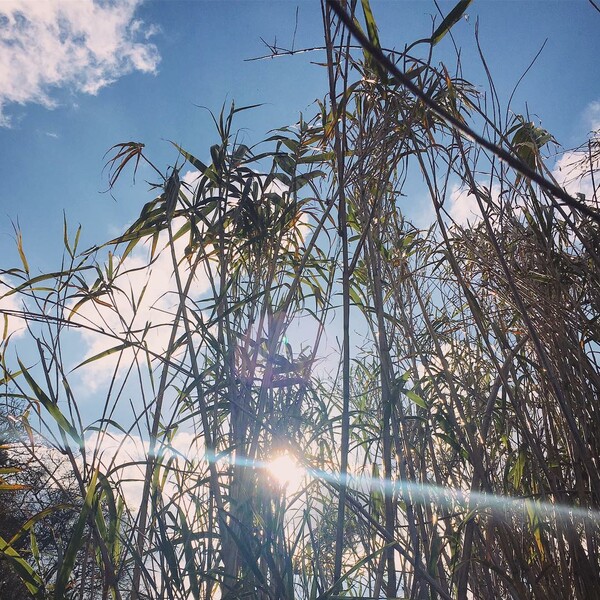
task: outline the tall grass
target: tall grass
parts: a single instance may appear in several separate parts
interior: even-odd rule
[[[349,36],[328,4],[323,5],[329,92],[314,118],[277,131],[254,149],[237,142],[234,105],[214,117],[217,140],[203,159],[175,146],[176,163],[163,174],[140,143],[115,145],[109,160],[110,185],[144,162],[160,179],[155,197],[121,236],[83,253],[65,224],[65,259],[57,272],[33,276],[20,241],[21,266],[2,271],[8,297],[20,302],[4,315],[27,325],[25,339],[3,332],[3,397],[25,403],[15,421],[32,461],[47,469],[49,455],[60,463],[53,486],[73,477],[62,503],[39,496],[28,519],[11,539],[0,538],[0,550],[35,598],[221,598],[308,599],[346,597],[459,598],[595,598],[599,587],[599,541],[598,289],[597,197],[585,199],[590,215],[560,206],[544,182],[550,175],[544,155],[552,136],[525,118],[501,119],[492,83],[484,98],[461,76],[405,53],[392,54],[397,65],[441,110],[432,111],[391,76],[372,52],[352,53]],[[463,136],[443,114],[467,124],[484,124],[487,137],[540,175],[537,184]],[[420,230],[404,216],[405,183],[410,172],[421,176],[433,210],[432,224]],[[307,470],[298,489],[269,476],[268,461],[285,452]],[[469,224],[453,222],[447,204],[456,183],[472,196],[479,215]],[[432,49],[469,4],[462,1],[426,42]],[[56,552],[38,550],[58,518],[70,535],[55,541]],[[361,16],[372,44],[381,47],[369,3],[363,0]],[[597,173],[596,137],[591,139],[582,172]],[[72,350],[74,342],[94,348],[84,356]]]

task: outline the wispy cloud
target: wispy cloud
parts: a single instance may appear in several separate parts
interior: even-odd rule
[[[81,307],[73,317],[74,321],[86,325],[93,324],[118,337],[126,338],[125,330],[136,331],[140,334],[149,326],[143,338],[148,349],[155,354],[163,354],[168,345],[173,321],[179,301],[176,291],[173,262],[169,249],[169,234],[165,230],[160,234],[157,246],[159,253],[153,262],[149,265],[149,257],[152,240],[148,239],[135,248],[121,263],[115,282],[114,293],[102,304],[89,302]],[[119,363],[120,354],[112,354],[84,365],[81,370],[88,392],[94,392],[111,380],[117,370],[125,370],[130,360],[134,360],[135,349],[124,351],[124,359]],[[81,337],[84,359],[100,355],[118,344],[114,337],[82,328]],[[174,251],[179,263],[180,276],[184,281],[187,276],[187,261],[183,259],[189,238],[183,236],[174,241]],[[199,269],[188,292],[191,298],[198,298],[208,289],[209,283],[203,271]],[[183,174],[182,181],[193,189],[199,174],[196,170]],[[173,230],[177,232],[184,223],[179,219],[174,219]],[[121,260],[115,255],[114,264]]]
[[[598,185],[598,178],[597,174],[600,169],[600,157],[597,151],[591,152],[585,145],[578,149],[565,151],[556,162],[552,172],[557,181],[572,195],[582,195],[587,200],[597,201]],[[590,103],[583,112],[583,119],[587,128],[593,132],[593,138],[597,145],[600,134],[600,101],[596,100]],[[594,180],[592,173],[596,174]]]
[[[23,309],[16,296],[4,296],[13,286],[6,283],[0,280],[0,333],[5,333],[6,337],[11,337],[15,338],[23,336],[26,330],[26,322],[17,315],[21,313]]]
[[[448,213],[452,220],[462,226],[475,223],[481,219],[481,214],[476,196],[464,185],[455,184],[452,188],[449,199],[449,206]]]
[[[586,108],[584,114],[584,119],[593,131],[600,129],[600,100],[597,100],[590,103]]]
[[[149,444],[147,439],[143,439],[137,435],[125,435],[121,433],[93,433],[86,439],[86,450],[89,458],[97,451],[96,466],[100,466],[103,472],[112,472],[111,480],[118,488],[124,499],[128,508],[135,513],[141,504],[144,482],[145,468],[149,453]],[[158,457],[171,465],[169,471],[172,475],[179,469],[185,470],[195,468],[198,472],[198,465],[206,461],[205,450],[201,439],[190,431],[179,431],[167,442],[157,444]],[[187,491],[185,485],[176,482],[176,477],[168,475],[163,482],[162,490],[165,498],[174,498],[178,493]],[[183,508],[186,503],[182,493],[178,503]]]
[[[597,191],[591,173],[600,170],[600,159],[596,156],[591,159],[586,151],[582,150],[566,151],[557,161],[553,170],[553,175],[561,186],[565,188],[568,193],[586,200],[591,200],[595,198]]]
[[[448,213],[452,221],[463,227],[475,225],[480,221],[482,217],[476,195],[472,193],[470,189],[463,184],[453,184],[449,198]],[[496,183],[492,184],[491,189],[485,185],[478,183],[477,186],[481,195],[484,199],[488,198],[496,204],[499,202],[500,192],[500,186]]]
[[[173,272],[173,266],[169,251],[162,251],[150,267],[147,257],[150,242],[147,242],[125,259],[120,268],[121,274],[115,280],[115,291],[110,301],[110,306],[88,303],[79,309],[73,320],[85,324],[95,324],[116,337],[126,338],[125,330],[137,331],[139,336],[148,328],[142,339],[151,352],[160,355],[166,350],[179,300],[175,291],[176,287]],[[86,365],[81,370],[88,391],[93,392],[111,380],[118,365],[119,371],[126,370],[130,360],[134,360],[135,350],[131,348],[123,353],[123,360],[119,361],[119,354],[110,355]],[[85,359],[99,355],[118,344],[114,337],[83,329],[81,333]],[[207,289],[208,283],[203,273],[198,273],[189,291],[190,297],[197,298]],[[180,261],[184,255],[186,240],[180,239],[175,242],[175,252]],[[181,277],[185,280],[187,263],[184,259],[179,266]],[[158,248],[167,244],[166,234],[161,234]],[[181,223],[174,221],[174,229],[180,227]]]
[[[3,0],[0,4],[0,126],[10,126],[11,120],[5,109],[13,104],[37,103],[50,108],[57,105],[52,92],[59,87],[95,95],[101,88],[134,71],[154,73],[160,58],[156,46],[147,40],[158,30],[134,17],[141,0],[121,0],[115,3],[90,0],[33,0]]]

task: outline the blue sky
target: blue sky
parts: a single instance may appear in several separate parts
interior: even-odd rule
[[[147,154],[164,173],[177,160],[177,153],[167,140],[173,140],[208,163],[210,146],[218,140],[208,109],[218,113],[223,103],[241,106],[263,103],[261,107],[240,114],[237,123],[242,141],[251,145],[265,138],[270,130],[295,123],[300,113],[312,117],[327,89],[322,50],[249,62],[269,52],[263,41],[289,50],[323,46],[320,3],[314,0],[286,1],[154,1],[134,0],[97,4],[90,0],[3,0],[0,4],[0,144],[0,270],[21,265],[14,241],[13,224],[20,227],[32,275],[61,269],[64,213],[72,231],[82,225],[81,250],[108,240],[124,230],[156,192],[149,192],[146,180],[156,181],[156,174],[141,167],[135,185],[128,169],[110,194],[104,156],[112,145],[131,140],[145,143]],[[464,76],[482,90],[488,87],[474,38],[478,23],[481,46],[502,102],[505,106],[514,87],[546,40],[544,50],[521,84],[511,104],[514,112],[529,112],[568,149],[583,142],[592,127],[600,128],[600,90],[597,61],[600,51],[600,16],[586,0],[546,1],[542,2],[474,0],[467,14],[434,50],[433,63],[456,64],[455,45],[460,48]],[[432,19],[441,20],[434,1],[371,0],[383,47],[400,48],[432,33]],[[431,209],[417,173],[407,181],[406,212],[424,220]],[[112,341],[85,335],[74,347],[78,360],[109,348]],[[456,183],[449,198],[450,214],[461,221],[471,217],[472,208]],[[154,295],[148,293],[146,310],[155,314],[166,291],[155,276]],[[442,1],[437,4],[445,15],[455,3]],[[110,378],[111,361],[101,375]],[[413,52],[428,52],[424,44]],[[19,352],[26,351],[20,337]]]
[[[94,7],[92,0],[67,1],[5,0],[0,6],[0,34],[4,50],[0,59],[0,216],[0,249],[4,268],[17,262],[12,223],[19,223],[33,270],[54,269],[60,258],[63,210],[72,226],[83,225],[82,245],[99,243],[132,220],[148,197],[142,171],[135,187],[124,177],[112,195],[100,192],[108,188],[103,156],[113,143],[132,140],[144,142],[155,163],[164,169],[174,162],[176,156],[166,140],[174,140],[202,158],[216,138],[208,113],[199,104],[217,112],[223,103],[235,100],[238,105],[264,103],[263,107],[244,114],[238,122],[250,144],[261,140],[268,130],[296,122],[299,112],[312,115],[315,100],[327,92],[323,69],[310,63],[323,60],[320,52],[260,61],[245,62],[268,52],[261,39],[290,49],[294,36],[296,9],[298,14],[295,49],[323,45],[320,6],[316,1],[130,1]],[[530,112],[567,147],[582,142],[596,116],[600,94],[597,61],[600,54],[600,16],[586,0],[546,1],[542,2],[475,0],[467,15],[454,29],[455,42],[461,47],[464,75],[478,86],[486,84],[474,41],[475,25],[478,19],[481,43],[501,97],[506,102],[513,86],[547,38],[548,42],[536,64],[524,80],[512,105],[523,112],[527,101]],[[372,1],[383,46],[397,48],[429,34],[436,5],[429,1]],[[448,36],[435,50],[434,61],[453,60],[453,42]],[[449,11],[453,2],[438,2],[443,13]],[[71,52],[63,50],[70,42]]]
[[[64,213],[73,230],[81,223],[83,248],[108,240],[132,222],[150,197],[145,179],[157,179],[149,170],[140,169],[135,186],[127,173],[110,194],[105,192],[108,185],[104,155],[113,144],[132,140],[146,143],[147,155],[165,172],[178,156],[167,140],[173,140],[207,162],[210,146],[218,140],[209,114],[201,105],[217,112],[233,99],[238,106],[263,103],[262,107],[241,114],[237,124],[244,142],[253,145],[268,135],[268,130],[296,123],[300,112],[311,117],[327,90],[324,68],[313,64],[324,61],[323,53],[318,51],[268,60],[246,61],[269,53],[261,39],[284,48],[311,48],[323,45],[320,4],[315,0],[194,2],[126,0],[96,6],[92,0],[0,0],[0,258],[0,270],[20,265],[14,241],[13,224],[20,224],[32,274],[60,269]],[[512,105],[516,113],[527,110],[568,149],[583,142],[592,127],[600,127],[600,87],[598,73],[600,15],[586,0],[540,1],[536,2],[476,0],[453,30],[454,41],[460,47],[464,76],[481,89],[488,87],[474,41],[477,22],[482,46],[502,103],[506,103],[513,88],[547,38],[544,50],[519,88]],[[434,1],[371,1],[384,48],[399,48],[432,32],[432,16],[441,21]],[[77,392],[82,393],[84,422],[97,417],[95,395],[110,378],[114,363],[104,360],[97,373],[78,371]],[[83,334],[69,349],[73,363],[107,349],[115,341]],[[448,35],[434,50],[433,62],[455,64],[454,42]],[[146,297],[145,311],[167,310],[160,280]],[[425,202],[418,175],[410,179],[407,206]],[[25,337],[14,337],[21,357],[26,353]],[[124,403],[115,414],[124,420],[131,411]],[[455,2],[439,1],[438,6],[446,14]],[[140,290],[145,281],[132,282]]]

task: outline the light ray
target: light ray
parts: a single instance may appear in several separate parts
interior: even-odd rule
[[[345,484],[351,491],[366,493],[373,491],[378,491],[386,495],[394,495],[416,504],[431,504],[448,508],[461,508],[480,513],[491,513],[498,517],[520,517],[524,520],[535,517],[560,521],[566,524],[583,523],[600,524],[600,511],[578,506],[562,504],[537,498],[518,497],[482,492],[465,490],[433,484],[412,482],[400,480],[390,480],[365,476],[345,475],[307,467],[303,471],[303,475],[308,479],[323,481],[335,487]],[[238,457],[235,464],[271,471],[272,461],[255,461]]]
[[[416,504],[432,504],[449,508],[464,508],[481,513],[490,511],[496,516],[510,517],[519,516],[526,520],[533,516],[559,520],[566,523],[581,522],[600,523],[600,511],[577,506],[561,504],[536,498],[518,497],[475,491],[469,491],[437,485],[396,480],[392,481],[381,478],[348,475],[344,477],[319,470],[308,469],[309,475],[336,485],[341,485],[344,481],[349,489],[361,492],[376,490],[386,495],[396,495]]]
[[[307,470],[300,466],[295,458],[288,453],[283,453],[264,463],[264,467],[271,477],[282,487],[292,492],[296,492],[300,489],[307,474]]]

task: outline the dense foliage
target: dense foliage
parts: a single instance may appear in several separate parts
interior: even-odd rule
[[[33,277],[21,246],[22,266],[3,271],[3,281],[21,308],[3,312],[27,322],[27,341],[4,332],[2,354],[4,397],[26,402],[27,410],[17,415],[32,464],[59,464],[30,509],[21,535],[9,539],[3,527],[0,549],[35,598],[221,598],[308,599],[340,597],[590,599],[600,594],[600,415],[599,410],[600,274],[598,216],[599,131],[593,134],[573,168],[596,183],[583,212],[556,200],[545,155],[554,138],[527,118],[501,110],[493,88],[478,92],[460,73],[403,52],[386,54],[440,110],[432,111],[384,68],[373,51],[357,51],[329,4],[323,6],[329,93],[312,118],[277,131],[254,149],[236,142],[235,105],[214,117],[218,137],[207,162],[176,146],[177,163],[163,175],[141,143],[115,145],[109,161],[111,186],[129,169],[145,163],[160,179],[157,195],[122,236],[83,253],[65,224],[65,260],[57,272]],[[418,227],[405,217],[406,183],[420,177],[432,211],[431,224]],[[282,484],[266,468],[275,455],[291,455],[305,470],[301,482]],[[516,159],[516,169],[465,136],[442,115],[483,130],[488,140]],[[95,421],[85,423],[80,372],[91,381],[94,368],[106,376],[90,395],[102,404]],[[470,3],[462,1],[421,46],[432,50]],[[458,194],[473,199],[470,223],[454,221],[448,203]],[[367,0],[359,13],[371,44],[380,45]],[[71,349],[84,337],[95,349],[83,358]],[[19,345],[18,363],[10,351]]]

